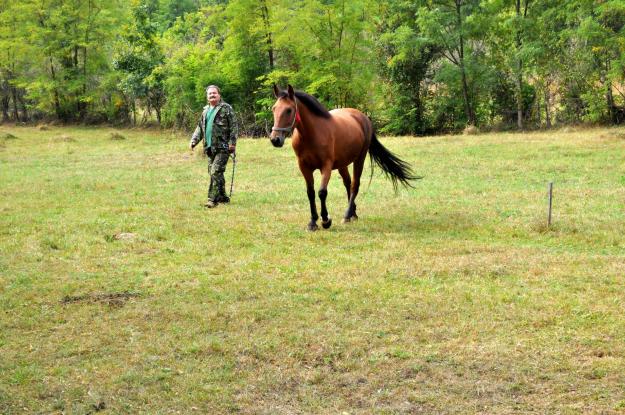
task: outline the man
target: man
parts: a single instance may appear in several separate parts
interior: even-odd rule
[[[206,88],[206,96],[209,105],[205,106],[197,126],[192,136],[190,143],[191,152],[200,141],[204,140],[204,151],[208,157],[208,172],[210,176],[210,184],[208,190],[208,200],[204,207],[211,208],[215,207],[220,203],[229,203],[230,199],[226,194],[224,173],[229,159],[229,154],[235,153],[237,136],[237,126],[234,111],[230,105],[221,100],[220,89],[215,85],[211,85]]]

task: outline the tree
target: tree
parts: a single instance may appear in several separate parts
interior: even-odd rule
[[[227,31],[227,20],[225,16],[225,5],[214,5],[202,8],[195,12],[186,14],[184,19],[178,19],[172,27],[163,33],[162,43],[165,59],[164,65],[166,102],[163,111],[164,125],[179,128],[190,128],[196,121],[197,114],[206,103],[205,88],[208,84],[217,84],[223,87],[226,81],[221,72],[219,62]],[[222,88],[222,96],[229,96],[231,90]],[[231,101],[235,106],[239,103]]]
[[[2,121],[54,117],[67,122],[119,122],[154,116],[163,126],[190,127],[205,102],[204,88],[209,84],[220,84],[224,98],[236,107],[245,134],[263,134],[270,115],[271,83],[290,83],[317,96],[328,108],[354,106],[371,114],[379,130],[397,134],[417,134],[460,129],[472,124],[488,127],[502,123],[524,128],[531,122],[541,124],[581,122],[620,123],[625,117],[625,5],[622,0],[391,0],[384,2],[369,0],[133,0],[129,2],[96,0],[0,0],[0,106]]]
[[[594,79],[603,87],[599,90],[595,88],[589,88],[588,92],[584,95],[589,102],[589,109],[588,118],[592,121],[601,120],[605,116],[614,124],[625,121],[622,116],[625,108],[617,104],[614,95],[614,87],[624,80],[624,74],[622,70],[622,57],[625,52],[625,5],[620,1],[608,1],[592,7],[590,15],[581,22],[579,29],[579,36],[585,43],[588,51],[589,67],[595,75],[590,79]],[[593,111],[592,106],[593,98],[600,94],[604,96],[604,110],[600,110],[601,106]],[[624,96],[621,92],[621,103]]]
[[[492,16],[492,24],[488,34],[488,53],[490,64],[496,71],[498,75],[492,87],[491,95],[493,111],[507,124],[516,123],[517,129],[523,129],[525,120],[528,116],[534,100],[534,88],[524,80],[532,75],[535,67],[536,57],[545,42],[536,36],[536,23],[530,14],[530,3],[534,6],[541,0],[504,0],[489,2],[485,11]]]
[[[377,3],[369,0],[340,0],[329,2],[323,2],[316,0],[305,0],[301,11],[291,22],[298,32],[291,37],[290,42],[300,41],[310,36],[313,42],[304,44],[307,50],[300,49],[299,71],[306,73],[310,80],[307,89],[321,97],[330,106],[347,107],[352,106],[366,109],[369,105],[367,97],[371,82],[376,72],[371,60],[374,45],[372,41],[375,27],[372,23],[372,11]]]
[[[28,35],[24,28],[24,14],[25,8],[23,4],[2,0],[0,4],[0,58],[0,104],[2,115],[2,123],[10,120],[19,121],[25,121],[29,118],[26,106],[26,91],[21,85],[21,80],[28,70],[28,61],[32,54],[32,48],[24,41]]]
[[[439,55],[437,47],[427,40],[423,40],[416,20],[418,11],[422,4],[412,1],[398,1],[388,3],[382,10],[379,26],[380,37],[376,47],[380,64],[380,73],[386,87],[383,91],[384,95],[379,101],[383,103],[381,111],[384,115],[385,126],[383,131],[395,134],[425,134],[430,128],[429,124],[425,117],[425,107],[424,98],[427,94],[427,78],[431,76],[431,66],[433,62]]]
[[[477,119],[474,105],[469,76],[469,66],[477,63],[474,53],[480,48],[480,39],[484,36],[475,36],[484,32],[483,22],[480,18],[480,4],[478,0],[428,0],[426,7],[421,8],[418,17],[419,25],[428,40],[439,48],[443,56],[458,69],[465,112],[469,125],[477,125]]]
[[[132,12],[133,19],[127,26],[114,63],[115,69],[126,74],[122,80],[122,87],[129,99],[133,115],[133,123],[136,124],[137,100],[142,100],[146,108],[145,118],[154,109],[156,113],[158,123],[161,124],[161,109],[165,102],[164,83],[164,74],[161,66],[165,60],[158,41],[160,34],[158,19],[159,5],[157,0],[141,0],[133,5]]]
[[[115,1],[91,0],[30,0],[23,3],[25,10],[31,18],[25,22],[26,31],[30,34],[28,40],[31,47],[35,49],[34,55],[38,58],[35,62],[46,62],[41,66],[34,66],[27,83],[28,97],[34,101],[37,109],[46,112],[52,109],[59,120],[66,121],[85,120],[89,106],[97,102],[99,79],[110,70],[107,46],[114,35],[113,29],[124,15],[119,3]]]
[[[528,8],[530,0],[515,0],[515,29],[516,63],[516,89],[517,117],[517,126],[519,130],[523,129],[523,60],[522,56],[523,50],[524,22],[527,18]]]

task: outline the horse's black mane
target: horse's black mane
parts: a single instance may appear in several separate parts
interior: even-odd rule
[[[316,115],[325,118],[330,118],[331,116],[330,112],[313,96],[301,91],[295,91],[295,95],[298,99],[298,101],[302,103],[312,112]],[[280,92],[279,98],[288,97],[288,93],[286,90]]]

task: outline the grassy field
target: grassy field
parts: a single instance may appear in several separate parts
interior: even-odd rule
[[[275,150],[267,140],[241,139],[232,204],[204,210],[207,179],[205,158],[187,151],[187,138],[167,132],[131,130],[114,139],[112,130],[50,127],[46,130],[2,126],[0,136],[0,414],[44,413],[229,414],[511,414],[617,414],[625,411],[625,128],[572,130],[568,131],[417,138],[381,138],[382,143],[411,163],[424,178],[413,189],[395,193],[377,169],[370,186],[368,161],[358,206],[359,222],[340,225],[346,202],[339,174],[332,175],[328,199],[333,228],[312,233],[304,231],[310,215],[304,185],[290,146]],[[554,181],[553,225],[546,227],[548,182]]]

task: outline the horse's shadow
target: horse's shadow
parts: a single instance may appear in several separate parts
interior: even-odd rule
[[[479,224],[476,218],[458,211],[452,211],[448,212],[435,212],[428,215],[420,212],[414,216],[405,215],[385,216],[374,214],[363,215],[358,221],[344,224],[340,223],[330,229],[341,233],[346,232],[358,234],[393,234],[404,235],[408,234],[416,236],[426,236],[432,234],[439,234],[449,233],[453,234],[466,233],[478,228]]]

